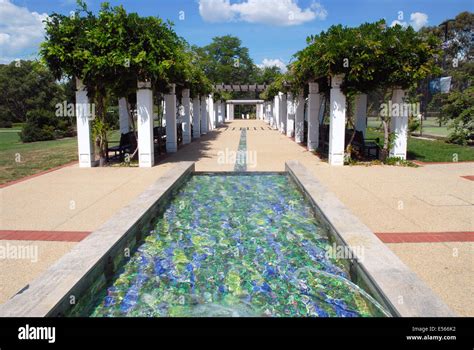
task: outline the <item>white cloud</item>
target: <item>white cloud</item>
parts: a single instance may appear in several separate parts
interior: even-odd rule
[[[417,31],[428,23],[428,15],[424,13],[419,12],[415,12],[410,14],[410,22],[408,23],[405,21],[396,20],[392,21],[391,26],[400,25],[403,27],[407,27],[409,24],[414,29]]]
[[[282,60],[278,59],[269,59],[265,58],[264,60],[263,58],[262,64],[256,65],[260,68],[271,67],[275,66],[279,68],[283,73],[287,71],[287,69],[286,65]]]
[[[205,21],[210,22],[224,22],[232,20],[234,17],[234,12],[231,7],[229,0],[199,0],[199,11],[201,16]]]
[[[418,30],[424,26],[428,23],[428,15],[424,13],[418,12],[414,12],[416,13],[411,13],[410,18],[410,25],[416,30]]]
[[[304,9],[298,6],[297,0],[246,0],[236,3],[231,3],[230,0],[199,0],[199,11],[203,19],[208,22],[218,22],[241,21],[252,23],[259,23],[282,26],[298,25],[316,19],[324,20],[327,16],[327,12],[323,6],[318,2],[313,2],[308,8]]]
[[[4,62],[9,60],[13,57],[19,55],[23,56],[33,51],[37,51],[39,43],[44,39],[44,23],[41,22],[47,18],[47,13],[41,14],[29,11],[26,7],[21,7],[14,4],[9,0],[0,0],[0,61]]]

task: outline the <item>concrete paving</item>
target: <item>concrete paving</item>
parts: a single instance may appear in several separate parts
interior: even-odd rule
[[[286,160],[297,160],[307,167],[312,174],[327,187],[365,224],[374,232],[423,232],[474,231],[474,182],[461,177],[474,174],[474,163],[427,165],[417,168],[382,166],[370,166],[330,167],[304,148],[276,130],[269,130],[264,121],[246,120],[235,120],[195,140],[150,169],[117,167],[84,169],[74,165],[0,189],[0,230],[29,230],[94,231],[160,177],[178,161],[196,161],[196,171],[233,171],[234,165],[230,152],[237,152],[240,136],[240,128],[247,128],[247,151],[257,161],[246,168],[250,171],[284,171]],[[459,248],[459,256],[451,259],[446,251],[440,254],[445,257],[434,263],[430,251],[438,251],[437,244],[429,243],[391,244],[387,245],[455,311],[462,315],[474,316],[474,304],[472,300],[473,262],[474,254],[471,243],[439,243],[444,247],[451,244]],[[22,268],[10,263],[9,268],[0,268],[1,304],[25,285],[25,278],[15,279],[15,275],[24,273]],[[29,276],[40,274],[53,262],[72,247],[74,243],[40,242],[46,246],[51,245],[50,258],[42,264],[29,263]],[[457,277],[452,274],[446,277],[453,265],[457,267]]]

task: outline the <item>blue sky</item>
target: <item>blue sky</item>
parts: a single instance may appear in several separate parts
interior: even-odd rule
[[[341,23],[350,26],[355,26],[361,23],[375,21],[384,17],[389,25],[395,20],[418,28],[424,25],[434,25],[453,17],[461,11],[474,11],[473,1],[459,0],[319,0],[147,0],[108,1],[113,5],[122,4],[130,12],[137,12],[143,16],[153,15],[172,20],[175,24],[175,30],[189,42],[200,46],[208,44],[214,36],[230,34],[240,37],[244,46],[249,48],[251,56],[257,64],[277,64],[288,63],[295,52],[305,47],[307,35],[316,34],[332,25]],[[68,13],[75,8],[75,0],[0,0],[0,64],[16,59],[34,56],[43,36],[41,20],[53,12]],[[87,0],[89,6],[94,12],[98,9],[101,1]]]

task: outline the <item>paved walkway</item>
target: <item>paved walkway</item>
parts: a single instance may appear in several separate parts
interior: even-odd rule
[[[72,231],[85,234],[98,228],[118,210],[148,187],[177,162],[185,160],[196,161],[196,171],[232,171],[235,167],[235,154],[238,150],[243,128],[246,136],[246,171],[283,171],[285,160],[299,160],[369,227],[455,311],[462,315],[474,316],[474,244],[470,238],[474,229],[474,182],[465,177],[474,176],[474,163],[428,165],[418,168],[375,166],[330,167],[304,148],[260,121],[250,120],[235,120],[184,147],[151,169],[131,168],[103,168],[81,169],[76,165],[67,167],[0,189],[0,242],[0,246],[8,244],[16,246],[38,245],[38,261],[0,259],[0,302],[4,302],[71,248],[76,243],[60,241],[59,233]],[[23,229],[31,235],[20,241]],[[30,231],[43,231],[35,234]]]

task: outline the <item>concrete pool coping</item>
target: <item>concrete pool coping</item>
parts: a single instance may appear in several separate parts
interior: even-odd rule
[[[312,203],[314,208],[326,222],[338,242],[351,249],[354,260],[351,267],[357,269],[356,274],[363,279],[364,285],[367,286],[372,295],[388,308],[393,315],[405,317],[453,317],[457,316],[438,296],[387,247],[377,237],[374,233],[355,216],[348,209],[334,194],[327,189],[301,164],[297,161],[286,161],[285,166],[286,170]],[[363,247],[363,256],[357,256],[361,251],[360,247]]]
[[[71,300],[78,301],[97,279],[106,275],[109,268],[115,261],[110,257],[123,256],[124,250],[140,240],[142,230],[151,213],[169,197],[174,189],[180,186],[194,170],[194,162],[179,162],[129,204],[117,212],[112,218],[82,241],[73,247],[71,251],[62,257],[46,271],[4,304],[0,305],[0,317],[36,317],[59,316],[64,315],[67,310],[71,308]]]
[[[124,248],[134,246],[142,237],[147,228],[146,223],[156,211],[191,174],[213,174],[209,172],[194,172],[194,162],[180,162],[128,205],[120,210],[108,221],[60,259],[44,273],[6,303],[0,306],[0,316],[21,317],[63,316],[72,307],[71,298],[75,297],[77,304],[96,291],[93,287],[98,280],[103,284],[106,275],[112,275],[108,266],[117,266],[114,259],[123,259]],[[328,224],[335,239],[350,247],[360,245],[365,247],[364,259],[359,259],[352,265],[375,297],[395,315],[402,316],[455,316],[448,307],[401,262],[396,256],[331,193],[327,190],[297,161],[286,162],[286,170],[303,192],[313,204],[314,208]],[[219,172],[215,175],[231,175],[282,174],[282,172],[250,172]]]

